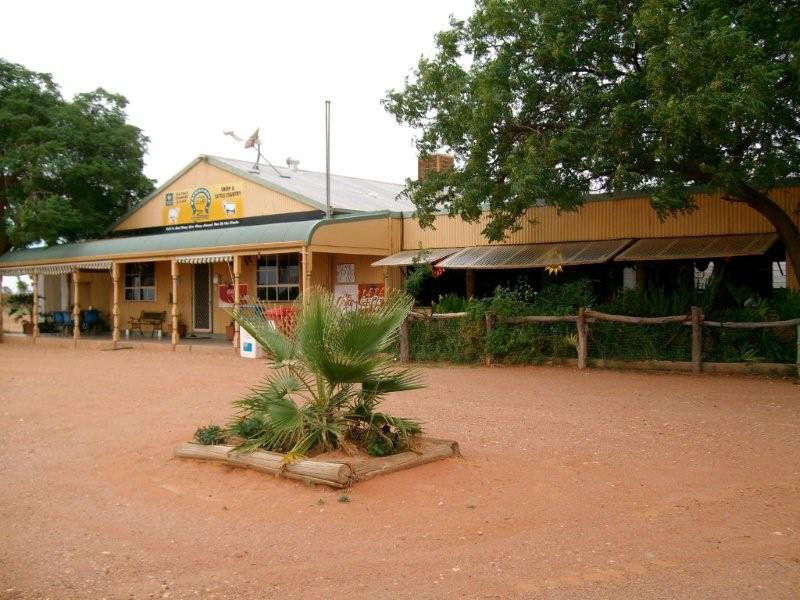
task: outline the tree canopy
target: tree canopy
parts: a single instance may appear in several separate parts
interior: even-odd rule
[[[568,211],[579,207],[589,192],[648,191],[654,208],[663,216],[693,209],[691,191],[717,192],[730,201],[744,202],[767,217],[777,229],[795,265],[800,266],[800,233],[791,218],[764,193],[768,188],[800,172],[800,4],[792,0],[477,0],[473,15],[465,21],[451,19],[450,28],[436,35],[436,55],[423,58],[402,89],[389,92],[384,105],[399,121],[420,129],[417,147],[424,156],[445,147],[456,155],[456,169],[408,182],[406,190],[423,224],[431,224],[435,213],[442,208],[471,222],[487,211],[490,219],[483,234],[497,241],[516,228],[529,207],[542,202]]]
[[[148,140],[139,129],[126,122],[126,98],[101,89],[76,95],[71,101],[65,100],[50,75],[32,72],[21,66],[0,59],[0,254],[11,247],[21,247],[42,241],[48,244],[98,237],[138,199],[152,191],[154,183],[142,174],[143,160]]]

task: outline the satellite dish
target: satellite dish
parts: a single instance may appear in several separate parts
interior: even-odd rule
[[[300,161],[291,157],[287,157],[286,159],[286,163],[288,167],[294,171],[297,171],[300,163]]]
[[[251,173],[260,174],[260,167],[259,169],[260,160],[263,158],[267,164],[271,167],[280,178],[290,178],[290,176],[281,173],[261,154],[261,142],[259,134],[260,128],[257,128],[246,141],[238,136],[231,130],[222,131],[224,135],[231,137],[240,143],[244,141],[244,146],[246,149],[255,148],[257,152],[256,160],[249,171]]]

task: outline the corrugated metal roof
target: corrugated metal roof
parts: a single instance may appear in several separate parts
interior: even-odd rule
[[[461,248],[441,248],[437,249],[409,250],[400,252],[383,258],[371,264],[374,266],[411,266],[416,258],[420,256],[420,262],[429,263],[434,263],[463,249]]]
[[[312,232],[322,220],[312,220],[299,222],[265,224],[149,235],[105,239],[68,244],[55,245],[43,248],[32,248],[12,251],[0,256],[0,267],[6,264],[50,262],[93,257],[108,257],[129,254],[201,248],[210,248],[261,243],[265,244],[287,242],[307,243]],[[352,217],[338,217],[331,221],[352,220]]]
[[[615,261],[666,260],[720,258],[736,256],[762,255],[778,240],[777,234],[750,234],[746,235],[737,235],[641,239],[616,257]]]
[[[397,197],[404,188],[403,184],[376,181],[331,174],[331,204],[334,209],[364,212],[383,210],[400,211],[414,211],[414,205],[406,199]],[[261,164],[257,173],[252,172],[253,162],[214,156],[207,156],[209,162],[223,168],[234,169],[244,176],[262,182],[268,187],[280,191],[285,190],[291,195],[302,197],[318,208],[324,208],[326,195],[325,173],[302,170],[294,170],[276,165],[277,172],[287,177],[281,177],[269,165]]]
[[[439,267],[454,269],[472,268],[477,269],[497,269],[536,268],[551,265],[568,265],[605,263],[632,241],[629,239],[618,240],[535,244],[523,245],[485,246],[466,248],[438,263]]]

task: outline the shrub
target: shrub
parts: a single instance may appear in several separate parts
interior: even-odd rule
[[[278,331],[269,324],[262,305],[244,306],[230,310],[232,317],[265,348],[273,361],[263,382],[234,404],[241,410],[240,418],[231,426],[244,440],[237,448],[242,451],[263,448],[287,453],[286,461],[305,454],[322,452],[354,445],[373,452],[393,453],[411,448],[422,427],[415,421],[394,416],[376,410],[387,394],[421,387],[420,376],[415,370],[395,366],[387,350],[394,344],[399,327],[410,311],[413,299],[406,295],[388,296],[383,303],[371,303],[348,310],[338,306],[330,294],[315,289],[296,305],[297,318],[292,332]]]
[[[194,438],[199,444],[208,445],[220,444],[225,442],[224,430],[220,427],[212,424],[207,426],[201,427],[196,430],[194,434]]]

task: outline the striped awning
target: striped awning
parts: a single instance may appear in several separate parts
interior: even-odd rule
[[[606,263],[631,242],[630,238],[621,240],[551,243],[519,245],[483,246],[463,249],[438,263],[439,267],[451,269],[500,269],[537,268],[553,265],[571,265]]]
[[[176,257],[176,262],[180,263],[197,264],[227,262],[233,261],[233,255],[227,254],[212,254],[208,255],[197,255]]]
[[[76,270],[95,270],[97,271],[110,270],[112,265],[112,261],[90,261],[88,262],[79,262],[37,265],[33,265],[26,267],[20,267],[0,268],[0,275],[9,276],[14,276],[31,275],[35,272],[39,274],[50,275],[66,274]]]
[[[461,248],[440,248],[436,249],[410,250],[400,252],[383,258],[372,263],[372,266],[411,266],[416,258],[420,263],[434,263],[463,249]]]
[[[735,235],[671,238],[640,239],[614,259],[618,261],[643,261],[723,258],[737,256],[750,256],[764,254],[778,239],[777,234],[749,234],[747,235]]]

